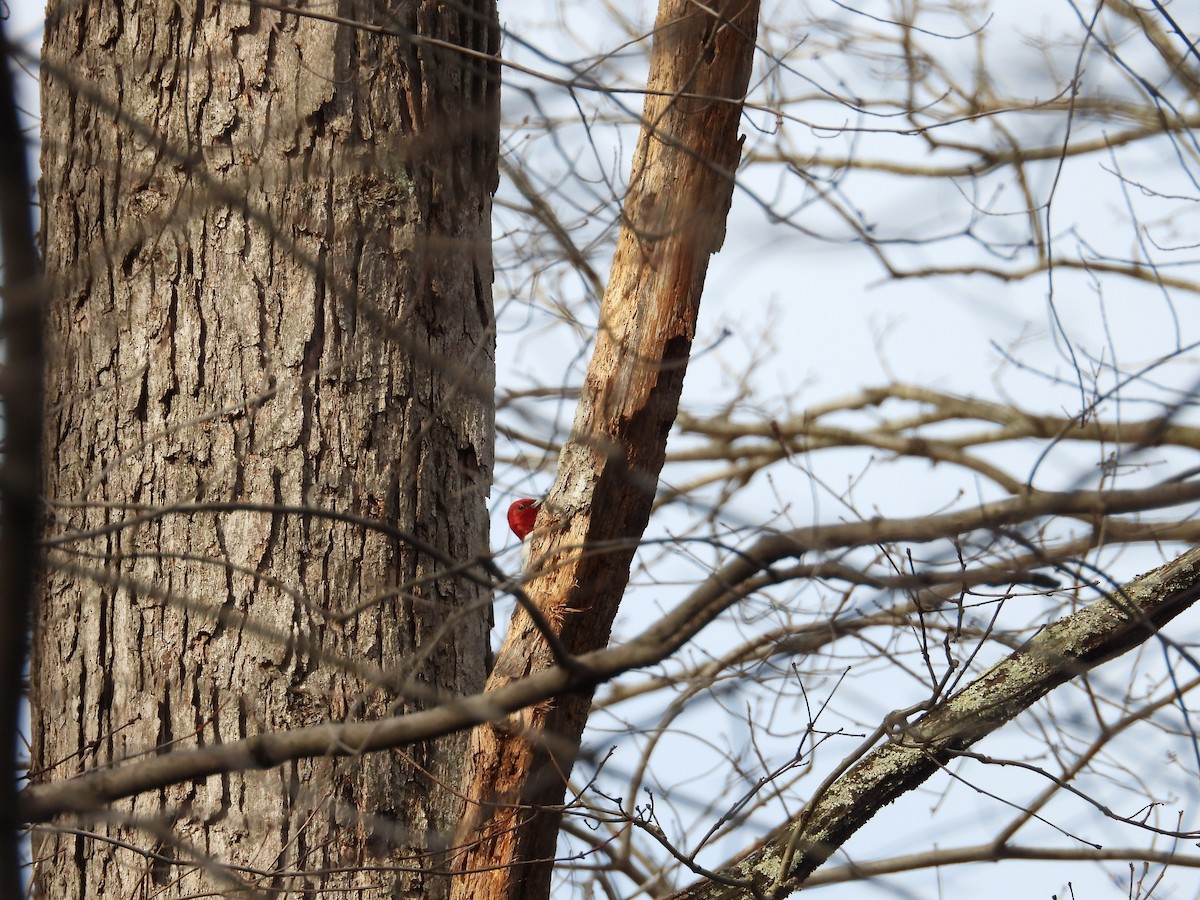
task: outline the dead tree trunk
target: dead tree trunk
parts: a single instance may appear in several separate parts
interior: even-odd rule
[[[658,12],[642,129],[623,212],[623,225],[601,311],[600,329],[570,440],[560,456],[557,484],[539,520],[541,535],[530,535],[532,558],[543,557],[545,573],[529,583],[530,596],[554,631],[556,651],[524,610],[515,614],[488,685],[491,690],[556,663],[555,653],[577,655],[606,645],[639,537],[647,524],[688,361],[709,257],[722,244],[740,151],[738,127],[754,53],[759,4],[750,0],[730,0],[704,6],[677,0],[664,0]],[[582,691],[537,705],[504,722],[477,727],[472,735],[471,768],[463,787],[469,801],[459,839],[467,843],[453,895],[457,900],[476,898],[536,900],[547,896],[565,788],[586,720],[592,692]]]

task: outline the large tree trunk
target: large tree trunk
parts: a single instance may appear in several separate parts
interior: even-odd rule
[[[94,531],[50,549],[37,617],[32,677],[35,780],[51,780],[119,760],[326,720],[356,720],[424,706],[483,685],[490,598],[477,586],[439,574],[445,563],[369,526],[370,519],[403,529],[448,558],[467,560],[487,551],[494,368],[490,248],[490,195],[495,186],[498,88],[494,66],[439,42],[494,54],[498,36],[493,0],[339,8],[339,14],[380,28],[359,29],[243,3],[52,2],[47,12],[43,92],[43,245],[50,288],[45,465],[50,537]],[[320,886],[324,896],[443,896],[438,853],[454,834],[463,736],[392,753],[324,759],[190,783],[118,804],[111,815],[34,838],[36,890],[45,897],[200,895],[242,884],[290,894]]]

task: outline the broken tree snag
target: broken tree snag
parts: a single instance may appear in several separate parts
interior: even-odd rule
[[[570,653],[578,654],[606,645],[638,540],[646,527],[688,361],[709,257],[722,243],[741,148],[738,131],[743,98],[751,73],[759,5],[751,0],[697,4],[681,0],[663,0],[656,20],[647,98],[597,338],[571,436],[560,457],[557,482],[531,541],[531,559],[542,560],[541,575],[530,582],[527,591]],[[468,804],[459,831],[453,898],[531,899],[547,897],[566,782],[578,748],[591,698],[591,688],[540,704],[502,722],[476,728],[472,737],[472,766],[463,789]],[[548,646],[528,616],[517,610],[487,686],[492,689],[554,664]]]

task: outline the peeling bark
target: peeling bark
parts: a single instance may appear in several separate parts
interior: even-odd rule
[[[542,574],[529,583],[529,595],[554,629],[561,648],[573,656],[604,646],[628,578],[630,563],[649,516],[688,361],[709,257],[722,243],[740,152],[738,125],[753,58],[759,4],[742,0],[700,6],[678,0],[660,4],[641,134],[623,212],[623,224],[602,306],[598,341],[590,363],[571,438],[560,456],[558,481],[529,540]],[[476,727],[471,740],[471,769],[462,787],[469,803],[458,835],[464,848],[453,887],[454,898],[541,898],[547,896],[564,792],[585,723],[592,691],[587,690],[535,705],[501,723]],[[555,664],[552,650],[529,616],[520,610],[514,617],[487,687],[493,690]]]

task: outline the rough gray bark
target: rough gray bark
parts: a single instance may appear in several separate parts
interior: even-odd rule
[[[492,0],[340,8],[340,14],[380,28],[361,29],[242,3],[53,3],[47,11],[43,96],[44,254],[51,286],[45,454],[51,537],[96,528],[183,503],[234,501],[336,510],[395,525],[457,560],[487,552],[486,498],[493,453],[490,198],[496,175],[498,87],[494,67],[439,42],[494,53],[498,37]],[[49,781],[140,755],[208,745],[277,729],[419,709],[482,686],[489,614],[481,587],[438,574],[442,564],[359,522],[249,509],[162,515],[51,550],[36,626],[32,699],[35,781]],[[437,852],[453,834],[464,739],[459,735],[394,753],[304,760],[261,772],[233,772],[117,803],[111,815],[62,822],[100,837],[42,829],[34,839],[36,889],[41,896],[183,896],[244,886],[291,894],[320,886],[324,896],[443,895]]]

